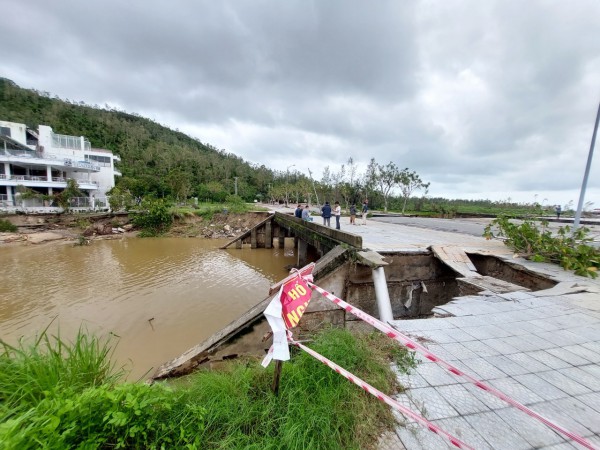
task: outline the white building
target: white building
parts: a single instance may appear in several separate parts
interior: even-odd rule
[[[115,184],[115,175],[122,175],[115,168],[115,162],[121,159],[108,150],[91,148],[90,142],[82,136],[79,137],[55,134],[49,126],[40,125],[38,131],[28,129],[24,124],[0,121],[0,209],[9,209],[25,206],[19,197],[17,186],[21,185],[41,194],[51,195],[66,188],[68,179],[75,179],[81,191],[86,193],[88,200],[84,200],[85,205],[73,205],[89,208],[106,205],[105,195]]]

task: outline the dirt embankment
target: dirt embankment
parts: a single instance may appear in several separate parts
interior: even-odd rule
[[[18,231],[14,233],[0,233],[0,245],[19,244],[37,244],[54,241],[86,243],[96,239],[109,239],[120,238],[124,236],[132,237],[136,235],[138,231],[131,222],[128,214],[34,214],[30,215],[7,215],[0,218],[7,220],[18,227]],[[208,219],[191,214],[180,217],[176,217],[170,230],[164,236],[179,237],[224,238],[232,238],[247,231],[268,216],[266,212],[249,212],[240,214],[215,214]]]

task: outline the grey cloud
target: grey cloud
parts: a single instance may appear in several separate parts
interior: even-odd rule
[[[4,26],[8,45],[0,47],[4,75],[25,87],[49,91],[62,97],[102,105],[107,102],[183,129],[188,128],[218,139],[211,143],[257,163],[284,169],[302,156],[323,166],[339,167],[350,156],[364,166],[372,156],[380,163],[391,161],[417,171],[427,181],[456,193],[512,190],[569,189],[579,184],[598,98],[597,75],[600,65],[600,31],[596,25],[600,4],[593,0],[569,2],[474,1],[365,2],[347,1],[203,1],[177,0],[169,3],[143,0],[90,2],[59,0],[53,2],[6,0]],[[590,183],[600,189],[600,175],[594,167]]]

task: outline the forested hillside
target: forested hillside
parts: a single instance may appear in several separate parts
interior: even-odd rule
[[[57,134],[84,136],[90,140],[92,147],[109,149],[122,158],[119,168],[123,176],[116,181],[119,187],[129,189],[135,196],[155,195],[160,197],[169,196],[182,199],[191,196],[219,200],[234,192],[234,177],[238,177],[238,194],[248,200],[252,200],[257,196],[266,196],[269,183],[273,182],[274,174],[270,169],[251,165],[235,155],[220,150],[145,118],[120,111],[104,109],[97,105],[87,105],[81,102],[52,98],[49,93],[21,88],[9,80],[0,77],[0,120],[24,123],[35,130],[41,124],[51,126]]]

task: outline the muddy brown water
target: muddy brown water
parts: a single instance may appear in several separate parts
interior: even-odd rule
[[[295,256],[288,249],[242,249],[220,250],[223,240],[171,238],[130,239],[95,241],[89,246],[58,244],[0,248],[0,339],[14,345],[21,337],[30,338],[51,324],[48,330],[70,340],[82,325],[89,331],[99,336],[117,335],[114,359],[119,366],[125,364],[130,373],[129,380],[135,380],[212,335],[266,297],[269,286],[287,275],[286,265],[295,263]]]

